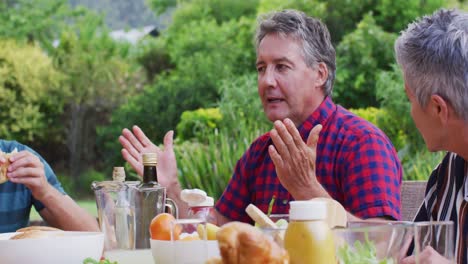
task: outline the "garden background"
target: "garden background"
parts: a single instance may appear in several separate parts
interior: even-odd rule
[[[180,179],[184,187],[203,189],[216,198],[220,196],[230,177],[236,162],[254,139],[272,128],[264,116],[257,92],[253,36],[258,15],[274,10],[294,8],[321,19],[328,25],[337,54],[337,75],[333,93],[333,100],[374,123],[388,135],[397,149],[404,168],[404,180],[425,180],[444,154],[428,152],[411,119],[409,104],[405,96],[401,74],[395,63],[393,44],[400,31],[414,19],[442,7],[468,10],[468,2],[461,0],[252,0],[246,1],[230,0],[103,0],[2,0],[0,6],[0,138],[18,141],[35,149],[51,164],[67,192],[95,214],[94,198],[90,186],[92,181],[111,179],[112,167],[126,165],[128,179],[135,179],[135,172],[122,160],[118,138],[123,128],[138,124],[154,142],[159,143],[167,130],[175,130],[175,147]],[[134,42],[113,38],[112,31],[120,29],[129,30],[150,25],[158,30]]]

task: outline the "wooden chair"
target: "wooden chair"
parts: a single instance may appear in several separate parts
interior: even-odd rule
[[[402,221],[413,221],[414,217],[415,217],[418,210],[423,201],[425,196],[425,192],[427,181],[402,181],[401,198],[401,203]]]

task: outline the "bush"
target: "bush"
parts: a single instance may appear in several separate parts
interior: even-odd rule
[[[77,191],[79,195],[85,197],[94,196],[94,193],[92,189],[91,190],[91,185],[93,181],[98,181],[111,180],[111,177],[106,177],[104,174],[93,169],[92,169],[85,171],[79,178],[77,185]]]
[[[206,131],[210,132],[215,129],[219,128],[219,124],[222,119],[222,116],[218,108],[199,108],[198,110],[190,111],[186,111],[182,113],[181,120],[177,126],[177,138],[184,141],[190,139],[195,138],[202,142],[204,133]]]
[[[415,154],[411,154],[407,152],[399,153],[400,159],[402,162],[404,173],[404,180],[427,180],[431,173],[442,160],[446,153],[442,152],[431,153],[425,149],[420,151]]]
[[[387,136],[397,150],[404,148],[407,143],[406,140],[406,136],[399,126],[398,121],[396,121],[389,115],[385,109],[379,109],[372,107],[360,109],[350,109],[350,111],[372,123],[382,130]]]
[[[373,17],[370,13],[359,23],[356,30],[345,36],[337,48],[337,62],[338,68],[334,93],[335,101],[349,108],[361,108],[371,106],[378,107],[379,105],[376,97],[375,84],[378,73],[382,70],[390,70],[391,66],[394,61],[393,50],[393,44],[397,35],[385,32],[376,24]]]
[[[64,100],[69,91],[66,87],[62,87],[63,76],[54,68],[51,60],[38,46],[34,45],[19,44],[14,41],[4,40],[0,40],[0,137],[18,140],[18,141],[29,142],[36,140],[46,140],[50,143],[58,141],[61,135],[56,125],[63,110]]]

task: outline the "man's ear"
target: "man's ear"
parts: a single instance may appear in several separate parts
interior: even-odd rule
[[[434,94],[435,95],[431,95],[430,101],[431,105],[431,110],[432,112],[440,121],[443,124],[447,123],[450,115],[450,108],[449,110],[450,105],[448,103],[445,99],[438,95]]]
[[[325,63],[324,62],[320,62],[316,67],[317,73],[316,86],[319,87],[323,87],[327,80],[329,72],[328,73],[328,69]]]

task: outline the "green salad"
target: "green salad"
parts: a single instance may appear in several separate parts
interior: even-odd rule
[[[360,241],[355,241],[354,248],[346,244],[342,247],[338,249],[337,256],[341,264],[364,264],[362,263],[371,264],[392,264],[395,262],[391,259],[386,259],[378,260],[376,252],[376,248],[374,244],[370,241],[366,239],[365,244]]]

